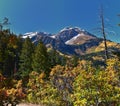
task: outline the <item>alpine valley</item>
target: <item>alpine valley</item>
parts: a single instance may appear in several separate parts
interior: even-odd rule
[[[80,27],[66,27],[56,34],[50,34],[43,32],[34,32],[26,33],[21,37],[24,38],[24,39],[28,37],[31,39],[34,44],[36,44],[40,41],[41,41],[45,44],[47,48],[52,48],[64,54],[71,55],[82,55],[82,57],[86,56],[86,54],[88,58],[90,54],[91,55],[104,55],[104,41],[102,37],[100,38],[84,30],[79,28]],[[107,40],[108,51],[111,55],[111,52],[118,51],[119,51],[120,47],[120,44],[118,43],[113,42],[109,40]]]

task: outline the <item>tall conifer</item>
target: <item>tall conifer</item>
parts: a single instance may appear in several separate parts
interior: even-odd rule
[[[39,72],[39,73],[44,72],[48,75],[49,71],[49,65],[50,67],[49,63],[49,59],[48,56],[47,49],[43,43],[42,42],[38,42],[40,43],[36,46],[34,55],[33,56],[33,65],[32,63],[33,70]]]
[[[31,70],[32,72],[32,55],[34,51],[34,46],[30,39],[31,38],[26,38],[23,44],[20,57],[20,61],[19,66],[20,66],[19,70],[22,75],[24,76],[28,75]]]

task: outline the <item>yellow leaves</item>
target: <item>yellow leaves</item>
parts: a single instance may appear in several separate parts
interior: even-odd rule
[[[7,89],[7,93],[9,98],[11,98],[11,100],[18,98],[21,99],[19,98],[23,99],[25,97],[25,93],[24,95],[22,85],[22,80],[19,80],[16,85],[15,88]]]
[[[27,91],[28,93],[33,91],[33,90],[29,88]]]
[[[39,75],[36,71],[32,71],[29,75],[30,77],[34,77]]]
[[[97,56],[93,56],[92,59],[96,61],[98,60],[99,61],[104,61],[103,57],[98,55]]]
[[[116,72],[117,71],[119,71],[120,73],[120,63],[118,59],[114,58],[112,59],[108,59],[107,62],[107,69],[105,70],[109,71],[112,70]]]
[[[17,102],[24,98],[25,96],[24,92],[23,94],[22,85],[22,81],[21,80],[19,81],[9,78],[6,78],[1,75],[0,76],[0,80],[1,78],[0,85],[0,101],[9,102],[7,103],[12,102],[10,103],[15,102]]]
[[[16,85],[16,88],[21,88],[22,86],[22,80],[19,80]]]
[[[26,96],[23,92],[22,83],[21,81],[16,82],[18,81],[14,80],[12,81],[11,79],[10,83],[14,85],[11,87],[10,86],[8,87],[6,86],[1,89],[0,90],[0,100],[1,100],[8,103],[13,103],[14,102],[15,103],[19,101],[25,97]]]
[[[96,47],[94,51],[99,52],[100,51],[104,51],[104,41],[100,43],[99,46]],[[116,45],[118,44],[110,41],[107,41],[107,44],[108,48],[113,47],[115,47],[119,49],[120,48]]]
[[[14,88],[10,89],[8,89],[7,92],[8,95],[15,95],[17,92],[18,91]]]
[[[112,59],[108,59],[107,61],[107,65],[109,66],[113,66],[117,63],[115,62],[118,62],[118,60],[114,58]]]
[[[30,92],[27,96],[27,98],[29,102],[32,102],[33,96],[32,92],[31,94]]]
[[[16,49],[19,47],[17,45],[13,45],[13,48]]]
[[[27,85],[33,88],[32,86],[37,85],[37,87],[41,85],[39,84],[44,84],[45,83],[44,79],[46,76],[47,75],[43,72],[40,74],[34,71],[32,72],[31,72],[29,76],[30,76],[29,79],[29,81]]]
[[[88,101],[84,98],[85,99],[79,100],[74,102],[74,106],[86,106],[87,102]]]
[[[42,96],[41,95],[41,92],[37,92],[36,95],[38,97]]]
[[[52,69],[50,73],[50,76],[52,76],[56,74],[60,74],[64,71],[64,67],[59,65],[58,65],[53,68]]]
[[[29,102],[38,103],[43,103],[49,105],[49,103],[53,103],[56,104],[58,98],[56,97],[59,96],[55,93],[57,92],[55,88],[53,88],[49,82],[45,80],[44,79],[45,75],[44,73],[38,74],[37,74],[33,72],[32,74],[35,75],[33,74],[37,75],[34,77],[30,77],[29,82],[28,88],[30,88],[26,91],[28,91],[27,98],[27,99]],[[31,81],[32,79],[32,83],[31,85]]]
[[[42,79],[46,77],[46,75],[43,71],[39,76],[40,79]]]
[[[92,67],[93,66],[88,66],[88,67],[82,70],[79,70],[79,74],[75,79],[75,81],[73,85],[74,87],[74,91],[73,98],[74,96],[73,102],[74,100],[74,105],[80,105],[80,106],[84,105],[86,106],[86,104],[81,104],[86,102],[83,102],[83,98],[87,99],[86,100],[87,105],[94,105],[96,101],[97,98],[99,102],[112,101],[117,101],[115,102],[119,103],[118,100],[120,100],[120,88],[118,84],[119,84],[118,81],[119,83],[118,71],[114,71],[116,70],[115,68],[119,65],[117,60],[109,60],[108,63],[107,69],[105,70],[97,70]]]
[[[115,72],[116,71],[110,70],[108,71],[108,75],[111,80],[115,78],[116,75]]]
[[[44,84],[44,80],[42,79],[40,79],[40,83],[43,84]]]
[[[40,74],[34,71],[32,71],[29,76],[29,81],[27,85],[27,86],[33,88],[31,89],[36,89],[36,87],[42,86],[40,85],[45,83],[44,80],[45,76],[46,78],[46,74],[44,72]]]

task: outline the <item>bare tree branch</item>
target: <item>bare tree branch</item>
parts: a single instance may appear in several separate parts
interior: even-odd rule
[[[101,5],[100,17],[101,21],[101,25],[102,33],[104,41],[105,51],[105,62],[108,58],[108,51],[106,39],[105,26],[104,22],[104,18],[103,7]]]

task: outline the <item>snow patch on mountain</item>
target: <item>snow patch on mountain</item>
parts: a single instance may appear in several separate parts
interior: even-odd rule
[[[49,36],[52,38],[55,39],[56,37],[56,35]]]
[[[74,28],[70,28],[66,27],[67,28],[63,28],[62,30],[59,31],[61,32],[73,29]]]
[[[65,31],[74,30],[79,32],[80,31],[84,31],[86,30],[81,29],[78,27],[67,27],[63,28],[61,31],[60,29],[60,33]]]
[[[86,36],[82,33],[79,34],[75,36],[69,40],[64,43],[67,45],[68,45],[72,44],[74,40],[75,40],[79,37],[82,36]]]
[[[29,37],[30,39],[35,36],[38,35],[38,32],[28,32],[30,33],[26,33],[21,37],[25,39],[25,38]]]

